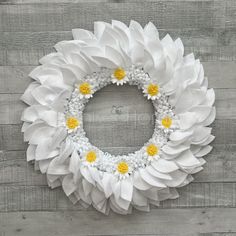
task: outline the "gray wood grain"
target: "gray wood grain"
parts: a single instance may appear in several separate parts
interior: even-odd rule
[[[146,235],[166,235],[236,236],[235,222],[236,212],[236,81],[236,0],[202,0],[162,1],[92,0],[88,1],[80,0],[5,0],[0,2],[0,192],[0,236],[23,235],[58,235],[111,235],[115,236]],[[202,60],[206,75],[209,79],[209,87],[215,88],[216,96],[217,119],[213,124],[213,133],[216,137],[213,143],[213,151],[207,156],[204,170],[197,174],[193,183],[180,189],[180,199],[162,202],[158,210],[155,206],[150,213],[141,213],[136,211],[130,216],[120,216],[112,213],[108,218],[90,208],[86,210],[77,204],[73,205],[59,188],[52,190],[47,187],[45,176],[35,171],[33,166],[25,161],[25,152],[27,145],[22,138],[20,116],[25,105],[19,101],[20,96],[31,81],[27,75],[37,65],[40,58],[53,51],[53,45],[58,41],[71,39],[71,29],[78,27],[93,30],[93,21],[102,20],[110,22],[112,18],[128,23],[132,19],[139,21],[143,25],[152,20],[159,29],[162,38],[168,31],[174,39],[180,36],[185,46],[185,53],[194,52],[195,56]],[[91,141],[103,149],[115,154],[126,153],[136,150],[151,136],[153,127],[150,118],[153,112],[150,103],[145,100],[136,89],[123,87],[116,92],[111,86],[97,94],[87,107],[84,118],[86,130]],[[124,96],[129,102],[125,103]]]
[[[1,221],[0,222],[1,230],[6,232],[7,235],[13,235],[17,232],[18,235],[30,236],[43,230],[43,232],[48,232],[48,235],[69,235],[73,236],[78,235],[100,235],[104,236],[111,235],[138,235],[193,235],[197,236],[206,233],[222,232],[224,234],[228,232],[236,232],[235,217],[236,212],[235,208],[226,209],[222,208],[215,209],[213,208],[199,208],[197,209],[154,209],[149,213],[138,213],[135,211],[132,215],[122,216],[113,213],[108,216],[104,216],[97,212],[89,211],[79,211],[73,212],[69,211],[59,212],[28,212],[2,213],[0,216]]]
[[[200,28],[180,28],[164,28],[166,29],[159,28],[158,30],[160,38],[163,38],[166,34],[170,34],[173,39],[174,40],[180,37],[184,44],[185,48],[194,47],[204,47],[209,46],[217,48],[223,46],[236,46],[236,30],[233,28],[216,28],[214,29],[205,27],[204,29]],[[19,50],[23,48],[24,50],[31,49],[51,49],[58,42],[64,40],[72,40],[72,34],[71,30],[69,31],[43,31],[37,32],[22,31],[12,32],[4,31],[0,36],[0,50]],[[89,26],[93,31],[93,25]]]
[[[228,25],[233,21],[232,8],[233,10],[236,4],[232,1],[219,1],[168,1],[168,4],[161,1],[150,2],[146,1],[140,2],[125,2],[117,3],[113,2],[107,3],[96,3],[92,2],[72,4],[56,4],[52,3],[36,5],[2,5],[0,11],[1,18],[0,27],[0,31],[62,31],[66,30],[69,31],[73,28],[78,27],[84,28],[92,30],[93,22],[98,20],[107,21],[114,19],[120,20],[127,23],[132,19],[141,22],[143,25],[149,21],[153,22],[161,29],[166,28],[179,29],[214,28],[224,28],[226,25],[226,14],[228,10],[230,14],[227,15]]]
[[[76,211],[87,211],[79,203],[74,205],[72,203],[65,195],[61,188],[54,189],[52,190],[46,186],[17,185],[17,186],[5,184],[6,185],[0,185],[0,212],[29,211],[61,211],[65,210]],[[178,189],[180,196],[177,200],[168,200],[161,202],[159,208],[171,208],[175,209],[180,208],[215,207],[236,208],[236,203],[234,197],[236,193],[236,183],[192,183],[189,185]],[[93,212],[96,211],[90,207],[89,210]],[[152,209],[157,207],[152,206]]]

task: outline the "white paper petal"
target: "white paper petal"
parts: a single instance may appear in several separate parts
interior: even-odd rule
[[[188,131],[183,131],[177,130],[173,132],[173,134],[172,132],[170,136],[170,140],[175,143],[179,144],[187,140],[192,136],[193,132],[192,130]]]
[[[134,188],[133,191],[133,200],[132,198],[134,205],[139,206],[146,206],[148,205],[148,201],[146,197],[142,195],[141,191],[138,190]]]
[[[170,146],[167,144],[168,145],[164,145],[162,149],[164,153],[168,155],[170,159],[171,158],[172,158],[178,155],[188,149],[189,149],[189,146],[182,145],[174,146],[175,147]]]
[[[188,151],[182,152],[180,156],[175,159],[175,162],[182,167],[195,167],[200,165],[200,164],[199,160],[195,157],[194,156],[190,150],[186,150]]]
[[[45,86],[40,86],[36,88],[35,88],[32,95],[33,95],[33,96],[40,104],[45,105],[50,105],[56,97],[57,95],[58,94],[51,89]]]
[[[109,46],[106,46],[105,49],[105,56],[108,58],[117,65],[122,67],[126,66],[125,60],[124,59],[121,53],[117,50]]]
[[[39,168],[41,172],[41,173],[45,174],[47,171],[49,165],[51,161],[51,159],[45,159],[47,160],[42,160],[38,161]]]
[[[51,53],[47,55],[46,55],[39,60],[40,64],[50,64],[61,65],[65,63],[65,61],[62,54],[57,52],[52,52],[54,53]]]
[[[137,189],[141,190],[145,190],[144,191],[151,188],[152,186],[142,179],[139,172],[137,171],[135,171],[134,173],[133,182],[134,180],[134,185]]]
[[[144,33],[147,38],[147,39],[158,40],[159,38],[159,34],[157,29],[155,25],[151,22],[149,22],[144,28]]]
[[[106,200],[105,197],[104,193],[100,191],[96,188],[93,188],[91,194],[91,196],[93,203],[97,206],[101,205],[100,204],[101,202],[103,206],[104,203],[104,200]]]
[[[83,177],[90,183],[94,185],[95,185],[95,182],[90,173],[87,167],[85,166],[81,166],[80,171]]]
[[[94,38],[94,36],[92,32],[87,30],[81,29],[72,29],[73,38],[77,40],[84,40]]]
[[[36,145],[40,143],[41,143],[42,140],[50,138],[55,132],[56,131],[55,128],[53,128],[49,126],[45,126],[41,128],[40,128],[35,131],[33,136],[29,139],[29,143],[32,144]]]
[[[189,89],[184,90],[180,96],[176,104],[175,105],[175,111],[177,114],[180,113],[187,111],[193,107],[198,105],[202,103],[202,102],[205,97],[205,91],[198,89],[191,89],[187,88]]]
[[[182,130],[186,130],[190,128],[198,122],[198,118],[194,112],[184,112],[186,113],[179,114],[179,121],[180,129]]]
[[[177,170],[180,168],[172,161],[170,161],[162,159],[157,159],[159,160],[153,161],[151,165],[158,171],[162,173],[169,173]]]
[[[201,149],[201,150],[194,155],[197,157],[201,157],[207,155],[210,151],[211,153],[211,151],[213,147],[209,145],[206,146],[202,148]]]
[[[128,177],[130,178],[127,178],[123,180],[121,180],[121,191],[120,196],[121,198],[130,202],[132,200],[133,188],[133,182],[132,178]]]
[[[188,174],[178,170],[176,171],[171,173],[172,179],[173,180],[163,180],[165,184],[169,187],[178,187],[182,184],[183,184],[186,179],[186,178],[188,175]]]
[[[62,187],[67,196],[71,195],[77,188],[78,187],[74,184],[72,175],[66,175],[63,179],[62,183]]]
[[[110,179],[112,178],[111,174],[109,174],[105,172],[104,172],[102,180],[102,183],[104,191],[106,198],[109,198],[110,197],[112,193],[112,189]]]
[[[206,127],[197,127],[194,132],[193,136],[192,141],[193,144],[197,144],[203,140],[204,140],[209,137],[209,136],[211,132],[212,128]]]
[[[158,191],[163,188],[161,188],[157,189],[159,188],[152,188],[148,190],[144,192],[143,191],[143,195],[147,197],[149,200],[149,202],[153,200],[152,205],[155,201],[155,205],[159,206]]]
[[[114,64],[116,63],[112,61],[112,60],[105,57],[99,56],[93,56],[92,58],[97,62],[99,63],[101,67],[114,68],[118,67],[120,65]]]
[[[92,184],[88,181],[85,179],[84,180],[83,178],[82,183],[84,194],[87,198],[88,197],[92,191],[94,187],[93,184]]]
[[[27,161],[31,161],[36,159],[35,158],[36,145],[29,145],[27,149],[27,154],[26,152],[27,160]]]
[[[36,99],[32,96],[32,91],[34,91],[38,86],[39,88],[40,84],[36,82],[32,82],[25,91],[23,95],[21,96],[21,100],[28,104],[29,105],[33,105],[38,103]]]
[[[58,123],[57,124],[58,120],[58,113],[54,111],[50,110],[52,111],[48,111],[40,112],[39,114],[39,118],[46,122],[49,125],[53,127],[57,127]]]
[[[151,175],[144,169],[140,169],[139,171],[140,175],[144,181],[153,186],[158,187],[166,187],[166,186],[160,179],[155,177]]]
[[[68,165],[65,163],[61,163],[59,159],[55,158],[50,162],[50,164],[48,168],[47,173],[51,175],[66,175],[70,173],[69,170]]]
[[[157,171],[156,168],[155,168],[150,165],[151,166],[146,167],[146,169],[148,172],[150,174],[155,177],[156,177],[160,179],[169,179],[170,181],[171,177],[171,176],[167,174],[162,173]]]

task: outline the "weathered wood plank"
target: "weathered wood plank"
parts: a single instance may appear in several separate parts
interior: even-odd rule
[[[2,0],[0,4],[1,5],[21,4],[35,4],[44,3],[48,3],[48,0]],[[87,2],[87,0],[51,0],[50,3],[80,3]],[[92,2],[97,3],[110,2],[119,3],[124,2],[122,3],[129,2],[129,0],[111,0],[113,1],[105,0],[89,0],[90,4]],[[213,1],[211,0],[182,0],[182,2],[188,2],[195,1],[204,2]],[[132,0],[132,2],[139,2],[139,0]],[[147,2],[151,2],[154,0],[144,0]],[[174,1],[180,1],[178,0],[171,0]]]
[[[59,31],[70,30],[75,27],[87,28],[91,31],[93,22],[98,20],[109,21],[113,18],[128,23],[132,18],[143,24],[151,21],[161,28],[189,28],[193,29],[198,28],[214,28],[225,27],[225,10],[227,1],[200,1],[194,2],[178,1],[169,1],[164,3],[163,1],[156,1],[151,4],[146,1],[141,2],[103,3],[93,3],[93,2],[69,4],[53,4],[2,5],[0,11],[1,18],[0,27],[0,31]]]
[[[142,92],[133,86],[125,86],[117,89],[117,86],[111,85],[96,93],[89,103],[87,105],[84,114],[84,118],[85,122],[94,123],[93,127],[98,124],[102,127],[105,126],[110,126],[108,122],[123,122],[117,125],[129,124],[134,122],[137,127],[140,125],[147,125],[153,128],[153,125],[149,124],[154,122],[154,112],[152,104],[142,94]],[[22,123],[20,119],[22,112],[26,105],[20,100],[21,94],[1,94],[0,101],[0,124],[20,124]],[[216,97],[215,105],[217,109],[216,119],[236,119],[236,89],[215,89]]]
[[[48,3],[48,0],[2,0],[0,3],[0,5],[4,5],[17,4],[35,4],[44,3]],[[87,2],[87,0],[50,0],[50,3],[76,3]],[[99,3],[104,2],[109,2],[109,0],[89,0],[89,2]],[[117,0],[113,0],[115,3],[116,1]],[[135,1],[139,1],[137,0],[132,0]],[[190,0],[187,0],[184,1],[189,1]],[[119,0],[118,1],[116,2],[119,2]],[[122,0],[124,1],[126,0]],[[205,0],[201,0],[203,1]]]
[[[149,139],[152,133],[152,129],[145,130],[143,126],[142,130],[139,126],[139,130],[135,131],[136,126],[133,122],[130,124],[123,124],[115,122],[111,122],[113,123],[108,123],[104,126],[101,127],[99,123],[91,123],[86,130],[90,139],[92,143],[104,150],[108,147],[136,147],[140,146]],[[1,139],[0,146],[0,150],[26,150],[27,145],[23,140],[23,135],[21,132],[21,125],[0,125],[0,135]],[[236,136],[236,120],[234,119],[232,120],[216,120],[212,125],[212,132],[216,137],[212,144],[212,145],[219,144],[235,144]]]
[[[15,186],[23,185],[28,186],[28,185],[39,186],[45,186],[47,185],[46,176],[39,173],[39,171],[35,171],[33,165],[29,163],[26,162],[26,159],[23,159],[19,160],[15,160],[0,162],[0,184],[9,184]]]
[[[21,100],[20,102],[20,94],[1,94],[0,101],[0,121],[4,121],[0,123],[4,124],[8,121],[10,121],[12,124],[16,123],[20,124],[21,122],[20,120],[21,114],[23,110],[26,106]],[[13,120],[17,121],[18,119],[18,122],[11,122]]]
[[[225,26],[228,28],[235,28],[236,22],[235,16],[235,12],[234,7],[236,6],[236,2],[234,1],[230,1],[228,2],[227,2],[225,6],[226,6],[225,11],[226,9],[226,19],[225,17],[226,22]]]
[[[207,233],[199,234],[199,236],[235,236],[236,234],[235,232],[231,232],[227,233],[224,232],[220,233],[215,232],[213,233]]]
[[[231,182],[236,182],[236,160],[235,156],[236,152],[236,145],[225,145],[215,144],[214,143],[212,152],[210,153],[205,157],[206,163],[203,170],[195,175],[194,176],[195,180],[193,181],[198,182]]]
[[[0,105],[1,110],[0,115],[0,129],[0,149],[7,150],[23,150],[15,151],[0,152],[0,212],[5,212],[0,214],[0,236],[15,235],[39,235],[43,232],[47,235],[125,235],[180,235],[231,236],[236,235],[235,219],[236,215],[235,144],[236,137],[235,98],[234,89],[236,88],[235,63],[230,61],[236,60],[236,41],[235,20],[236,2],[232,0],[223,1],[219,0],[149,1],[116,1],[94,0],[87,2],[83,0],[54,0],[49,2],[45,0],[6,0],[0,2],[0,64],[7,67],[0,67]],[[20,132],[19,117],[24,105],[19,103],[19,97],[31,80],[26,76],[32,68],[28,65],[38,65],[39,58],[53,50],[52,46],[58,41],[71,38],[70,29],[77,27],[93,30],[93,20],[102,20],[109,21],[114,18],[128,23],[132,19],[139,21],[143,25],[149,21],[153,21],[160,30],[161,36],[169,31],[174,38],[178,36],[182,38],[186,47],[185,53],[192,52],[203,61],[212,61],[204,64],[206,74],[209,78],[209,87],[220,88],[216,93],[217,119],[213,125],[213,133],[217,137],[213,143],[214,149],[207,157],[207,163],[204,170],[195,176],[196,181],[180,190],[181,199],[163,202],[159,209],[154,209],[149,213],[135,213],[130,216],[120,216],[112,213],[108,218],[91,209],[85,210],[78,205],[72,205],[60,188],[51,191],[46,185],[45,176],[34,171],[32,165],[26,163],[24,151],[26,147]],[[144,134],[138,131],[132,131],[138,127],[134,122],[117,124],[116,120],[123,119],[122,114],[127,113],[128,106],[120,107],[116,102],[114,107],[102,106],[106,113],[113,112],[117,119],[105,125],[87,121],[88,129],[88,134],[93,142],[106,150],[117,153],[137,149],[150,135],[151,127],[147,126]],[[98,114],[99,104],[89,107]],[[9,66],[10,65],[27,65],[23,68]],[[108,140],[102,140],[105,132]],[[22,213],[13,211],[31,211]],[[134,108],[128,111],[133,114]],[[146,128],[140,125],[141,131]],[[148,120],[143,116],[141,120]],[[128,144],[128,148],[121,147]]]
[[[60,187],[52,190],[47,186],[24,186],[18,185],[14,186],[10,185],[0,185],[0,212],[25,211],[57,211],[70,210],[72,211],[85,210],[79,203],[73,205]],[[187,186],[178,189],[180,196],[178,199],[172,200],[168,200],[161,202],[159,208],[179,208],[202,207],[225,207],[227,208],[236,207],[236,202],[234,197],[236,193],[236,183],[192,183]],[[90,207],[89,211],[94,211]]]
[[[27,145],[23,140],[23,135],[21,132],[21,125],[0,125],[0,135],[1,139],[0,146],[0,150],[25,150],[27,146]]]
[[[209,83],[209,87],[212,88],[235,88],[236,86],[236,75],[235,77],[236,71],[235,66],[236,64],[233,62],[224,62],[219,61],[215,62],[204,62],[203,64],[205,75],[206,76],[208,77]]]
[[[2,0],[0,3],[0,5],[4,5],[19,4],[35,4],[44,3],[48,3],[48,0]],[[87,0],[51,0],[50,3],[80,3],[87,2]],[[119,3],[121,2],[126,3],[124,2],[129,2],[129,0],[121,0],[123,1],[117,0],[111,0],[113,1],[105,0],[89,0],[90,4],[92,2],[96,3],[111,2]],[[181,0],[185,2],[192,1],[198,1],[202,2],[206,1],[206,2],[210,0]],[[137,2],[140,0],[132,0],[132,2]],[[144,0],[147,2],[152,2],[152,0]],[[180,1],[178,0],[171,0],[174,1]]]
[[[79,235],[79,236],[86,235],[125,235],[129,234],[134,235],[148,235],[152,234],[157,235],[186,235],[200,235],[204,233],[208,233],[221,232],[225,233],[236,232],[236,227],[235,223],[236,209],[234,208],[229,209],[215,208],[201,208],[197,209],[154,209],[148,213],[134,212],[132,215],[122,216],[112,213],[108,216],[105,216],[97,212],[92,211],[62,212],[28,212],[2,213],[0,216],[1,221],[0,222],[1,230],[7,234],[5,235],[21,235],[28,236],[35,235],[35,232],[39,232],[43,231],[46,235],[51,235],[56,234],[60,236],[68,235],[72,236]]]
[[[1,83],[0,89],[0,93],[23,93],[29,84],[33,81],[28,75],[34,67],[30,66],[0,66],[0,85]]]
[[[33,164],[27,163],[25,155],[25,151],[2,151],[0,154],[0,184],[7,184],[15,186],[18,185],[44,186],[47,185],[45,176],[34,170]],[[224,145],[216,144],[213,149],[211,153],[207,155],[206,160],[207,162],[204,166],[204,170],[193,176],[195,178],[194,182],[198,183],[215,182],[236,182],[236,160],[235,156],[236,152],[236,145]],[[128,148],[124,147],[116,148],[109,147],[111,148],[107,148],[108,151],[115,154],[129,153],[140,148],[141,147],[132,147]]]
[[[36,66],[0,66],[0,93],[23,93],[24,91],[32,80],[27,76]],[[209,82],[209,87],[216,88],[236,88],[236,62],[205,62],[203,63],[205,74],[208,78]]]
[[[164,38],[166,34],[170,34],[173,39],[181,38],[184,44],[187,48],[192,47],[209,47],[211,46],[215,48],[223,46],[231,46],[231,47],[236,45],[236,29],[218,28],[204,28],[197,29],[185,29],[183,28],[179,29],[167,28],[158,30],[160,38]],[[72,37],[71,29],[68,31],[52,31],[30,32],[29,31],[23,32],[2,32],[0,36],[0,50],[18,50],[45,49],[49,49],[53,47],[57,42],[64,40],[70,40],[74,37]]]
[[[213,233],[203,233],[198,235],[201,236],[235,236],[236,234],[235,232],[231,232],[227,233],[224,232],[220,233],[215,232]]]
[[[41,58],[45,55],[50,53],[54,51],[53,50],[52,48],[48,49],[34,49],[26,50],[22,49],[18,50],[0,50],[0,65],[8,66],[17,65],[38,65],[39,63],[39,59]]]
[[[58,42],[62,40],[68,40],[72,39],[71,31],[45,31],[41,32],[3,32],[0,36],[0,48],[1,54],[0,61],[0,65],[12,65],[17,64],[21,65],[28,64],[38,64],[39,57],[53,51],[53,46]],[[235,60],[235,53],[236,31],[233,29],[219,29],[205,28],[198,29],[160,29],[160,37],[162,38],[168,33],[175,39],[179,37],[181,38],[185,46],[185,53],[194,52],[197,58],[204,60],[214,60],[218,59],[225,60]],[[28,57],[30,57],[30,62]]]

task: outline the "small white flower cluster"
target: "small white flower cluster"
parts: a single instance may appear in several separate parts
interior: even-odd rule
[[[68,132],[68,137],[71,138],[85,165],[90,165],[102,171],[106,172],[113,173],[121,178],[124,178],[134,171],[140,168],[144,168],[154,160],[160,158],[161,150],[162,146],[165,145],[168,140],[169,134],[174,130],[178,128],[176,124],[176,118],[170,105],[164,93],[160,93],[160,87],[153,87],[151,93],[155,96],[147,95],[152,100],[155,110],[155,114],[156,120],[153,135],[149,141],[139,150],[133,153],[130,153],[126,155],[120,155],[116,156],[102,151],[90,143],[83,128],[82,117],[83,119],[83,112],[85,105],[88,101],[88,96],[83,97],[76,86],[66,106],[65,113],[65,117],[75,117],[79,120],[80,124],[79,128],[74,129],[74,132]],[[155,85],[148,75],[143,69],[139,67],[132,66],[123,70],[117,71],[119,78],[125,77],[125,81],[130,85],[136,85],[139,89],[143,89],[145,96],[148,92],[148,84]],[[99,72],[95,72],[89,75],[84,78],[84,83],[91,85],[93,92],[95,92],[107,85],[115,82],[115,74],[112,69],[102,68]],[[86,162],[85,153],[89,150],[93,150],[96,154],[96,158]],[[126,163],[128,167],[125,171],[122,168],[123,173],[119,173],[117,167],[121,162]],[[147,149],[149,145],[154,145],[155,152],[149,155]],[[121,85],[118,80],[117,85]]]

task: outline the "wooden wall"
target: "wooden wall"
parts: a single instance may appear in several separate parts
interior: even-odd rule
[[[0,7],[0,195],[0,236],[25,235],[23,236],[52,235],[68,236],[75,235],[163,235],[203,235],[232,236],[236,234],[236,96],[236,0],[226,0],[144,1],[111,1],[41,0],[0,0]],[[214,149],[206,158],[207,162],[203,171],[197,174],[193,183],[180,189],[180,199],[163,202],[159,208],[153,207],[150,213],[142,213],[135,211],[130,216],[120,216],[112,213],[106,217],[90,208],[86,210],[78,205],[74,205],[69,201],[60,188],[52,190],[47,187],[45,176],[35,172],[32,165],[26,163],[25,156],[26,145],[22,140],[20,115],[25,106],[19,99],[21,95],[31,80],[26,76],[35,67],[42,56],[53,51],[53,45],[58,41],[72,39],[71,29],[77,27],[92,30],[94,21],[101,20],[110,22],[112,18],[128,23],[132,18],[144,25],[151,20],[160,30],[161,37],[168,32],[174,38],[181,37],[185,45],[185,53],[194,52],[196,57],[201,59],[209,80],[209,86],[215,88],[217,116],[213,126],[213,133],[216,137],[213,143]],[[126,86],[116,91],[114,86],[109,86],[96,94],[95,98],[88,104],[85,114],[85,127],[91,142],[112,153],[125,153],[137,149],[151,136],[153,125],[151,121],[153,112],[152,107],[135,88]]]

